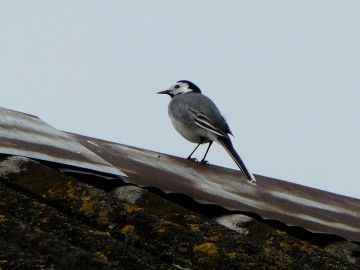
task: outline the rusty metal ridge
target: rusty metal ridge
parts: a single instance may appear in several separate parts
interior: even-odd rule
[[[4,154],[25,156],[31,158],[58,163],[100,172],[120,177],[127,176],[121,170],[113,166],[90,150],[71,138],[65,133],[54,128],[35,116],[3,108],[0,108],[0,153]]]
[[[360,200],[315,189],[279,180],[257,175],[257,185],[251,185],[242,175],[239,171],[195,162],[159,153],[74,134],[59,131],[34,116],[6,109],[0,107],[0,153],[12,155],[19,155],[31,158],[53,162],[98,172],[122,177],[128,175],[122,180],[142,186],[153,186],[169,193],[182,193],[201,203],[208,203],[222,206],[230,210],[253,212],[266,219],[278,220],[290,226],[299,226],[311,231],[337,235],[353,241],[360,241]]]
[[[290,226],[299,226],[314,232],[338,235],[352,241],[360,241],[360,200],[280,180],[258,175],[256,176],[257,184],[252,186],[242,175],[239,171],[193,162],[188,160],[150,151],[74,134],[67,133],[72,138],[99,155],[105,160],[128,175],[127,181],[142,186],[153,186],[169,193],[183,193],[201,203],[208,203],[222,206],[230,210],[246,211],[255,213],[266,219],[272,219],[280,221]]]

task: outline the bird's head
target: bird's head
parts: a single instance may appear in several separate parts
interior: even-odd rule
[[[201,93],[201,91],[199,87],[193,83],[189,81],[185,80],[182,80],[178,81],[167,90],[161,91],[156,94],[167,94],[171,97],[173,97],[177,95],[195,92],[197,93]]]

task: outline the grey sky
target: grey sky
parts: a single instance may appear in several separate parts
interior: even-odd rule
[[[0,11],[0,72],[1,106],[35,115],[59,129],[178,156],[186,157],[195,146],[182,138],[173,128],[167,114],[168,97],[156,95],[157,91],[164,90],[177,80],[188,79],[197,84],[207,96],[211,97],[225,116],[235,136],[233,140],[235,147],[252,172],[350,196],[360,198],[359,161],[360,145],[359,108],[360,94],[360,1],[238,1],[2,1]],[[207,156],[210,163],[226,167],[237,168],[224,149],[216,144]],[[205,147],[196,155],[201,158]]]

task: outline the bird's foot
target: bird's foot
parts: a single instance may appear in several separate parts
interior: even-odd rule
[[[248,179],[249,184],[254,185],[256,185],[256,180],[254,179]]]
[[[193,158],[190,156],[188,157],[187,158],[187,159],[193,161],[193,162],[197,162],[199,161],[195,158]]]
[[[206,160],[202,159],[200,162],[205,164],[209,164],[210,163]]]

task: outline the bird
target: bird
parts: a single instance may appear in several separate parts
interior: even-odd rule
[[[168,106],[168,113],[174,127],[184,138],[193,143],[197,143],[197,145],[187,158],[195,160],[192,156],[201,144],[208,143],[208,147],[201,162],[209,163],[205,159],[214,141],[220,144],[228,153],[237,165],[248,181],[255,183],[256,180],[252,173],[248,170],[244,163],[234,148],[229,135],[233,135],[227,122],[217,107],[212,100],[203,94],[198,86],[192,82],[187,80],[179,80],[168,89],[157,93],[158,94],[165,94],[170,96],[171,100]]]

